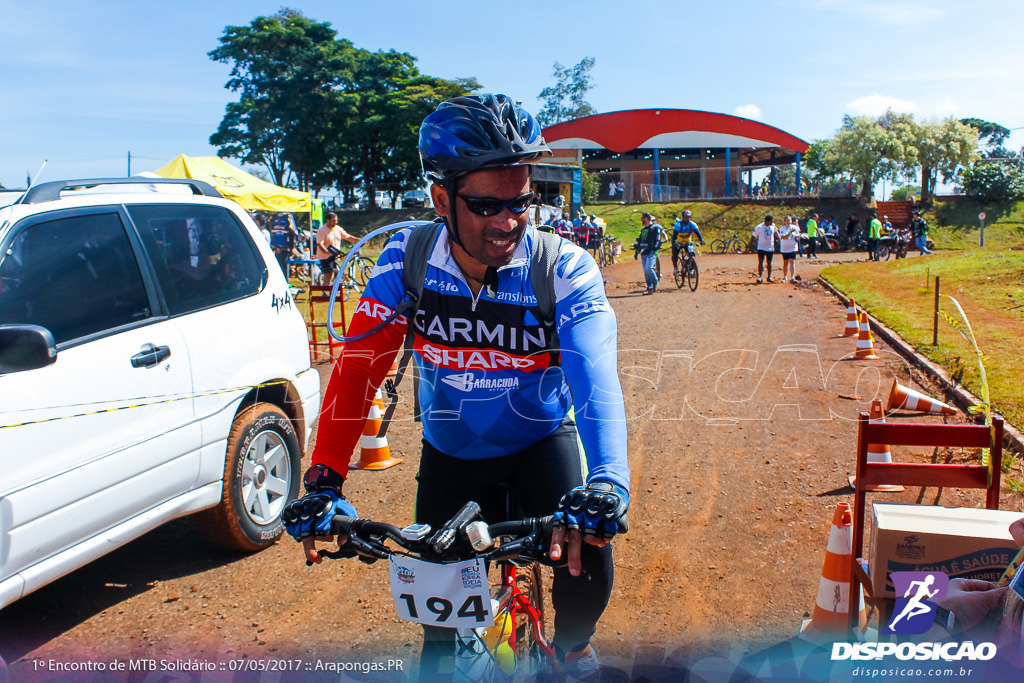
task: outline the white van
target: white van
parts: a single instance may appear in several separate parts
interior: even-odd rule
[[[45,183],[29,189],[18,202],[0,211],[0,607],[174,518],[203,511],[205,532],[226,546],[251,551],[269,546],[282,534],[281,511],[299,492],[300,464],[320,402],[320,376],[311,366],[305,324],[270,248],[244,210],[203,182],[145,178]]]

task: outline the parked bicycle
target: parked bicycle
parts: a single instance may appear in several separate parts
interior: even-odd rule
[[[748,242],[742,239],[738,233],[734,233],[727,238],[720,238],[716,239],[711,242],[711,253],[716,254],[734,253],[737,254],[750,253]]]
[[[699,272],[696,260],[697,250],[696,246],[691,240],[683,246],[679,253],[678,264],[674,271],[674,276],[677,288],[682,288],[684,283],[687,283],[691,291],[697,290],[699,279]]]
[[[616,258],[621,254],[621,241],[617,239],[614,235],[605,235],[601,241],[601,247],[598,253],[598,263],[601,268],[614,263]]]
[[[507,680],[514,676],[533,676],[549,665],[556,671],[556,654],[544,634],[545,629],[540,565],[556,565],[547,554],[554,517],[529,518],[488,525],[481,517],[479,504],[471,501],[435,532],[426,524],[413,524],[401,529],[390,524],[338,515],[331,521],[332,534],[348,536],[348,542],[335,551],[321,550],[319,556],[333,559],[357,557],[370,565],[380,559],[389,560],[394,605],[400,618],[421,624],[457,628],[454,680],[480,681]],[[488,564],[494,564],[495,582],[488,581]]]

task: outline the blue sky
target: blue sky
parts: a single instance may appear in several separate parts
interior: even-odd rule
[[[588,55],[596,58],[590,102],[601,112],[648,107],[697,109],[745,116],[773,125],[808,141],[832,135],[845,114],[881,114],[888,105],[922,119],[974,116],[1015,129],[1010,148],[1024,147],[1024,44],[1015,31],[1024,25],[1024,3],[1004,1],[727,0],[723,2],[648,0],[563,0],[556,2],[505,2],[450,0],[446,2],[292,0],[289,4],[314,20],[329,21],[342,37],[367,50],[394,49],[414,54],[423,73],[448,78],[475,76],[488,91],[505,92],[537,112],[539,91],[553,83],[552,64],[573,65]],[[0,0],[0,185],[19,188],[48,160],[40,180],[125,175],[131,151],[133,172],[157,169],[178,154],[215,154],[208,142],[233,96],[224,88],[229,68],[206,57],[227,25],[247,25],[254,17],[276,13],[284,3],[249,0],[149,2],[129,1]]]

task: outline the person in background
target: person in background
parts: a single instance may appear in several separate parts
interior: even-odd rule
[[[286,278],[290,278],[288,259],[295,254],[296,240],[296,235],[290,224],[286,214],[278,214],[273,220],[270,228],[271,238],[270,243],[280,266]]]
[[[697,224],[691,220],[693,214],[689,209],[685,209],[680,216],[676,217],[671,237],[672,260],[674,272],[678,270],[678,262],[680,250],[683,249],[685,244],[689,242],[691,235],[696,235],[701,246],[705,246],[705,241],[701,233]]]
[[[772,215],[767,214],[762,224],[755,227],[752,234],[757,241],[758,267],[758,276],[757,283],[761,285],[763,281],[765,261],[767,263],[767,282],[772,283],[771,272],[775,241],[778,236],[778,230]]]
[[[928,228],[928,224],[921,216],[920,211],[914,210],[912,213],[912,219],[910,226],[915,243],[919,250],[923,254],[929,254],[934,253],[927,248]]]
[[[657,222],[655,216],[645,211],[641,216],[642,228],[634,246],[635,251],[634,256],[635,260],[640,257],[646,284],[645,295],[652,294],[656,291],[659,280],[655,265],[665,230]]]
[[[860,225],[859,218],[856,213],[851,213],[846,223],[843,238],[844,244],[848,246],[855,243],[860,231]]]
[[[348,233],[338,224],[338,217],[336,213],[330,212],[325,215],[323,224],[316,233],[316,249],[315,258],[319,259],[321,271],[326,274],[330,273],[330,279],[333,280],[333,275],[338,266],[336,258],[340,252],[342,239],[353,244],[357,242],[358,238]]]
[[[807,249],[806,256],[808,259],[813,258],[818,258],[816,253],[819,215],[817,213],[813,213],[806,223],[807,245]]]
[[[786,216],[783,226],[779,228],[780,248],[783,259],[783,274],[782,283],[793,282],[795,275],[795,265],[799,241],[799,228],[795,219],[790,216]]]
[[[872,211],[869,226],[867,242],[868,256],[869,260],[875,261],[879,260],[878,253],[878,245],[881,235],[882,225],[878,218],[876,211]]]

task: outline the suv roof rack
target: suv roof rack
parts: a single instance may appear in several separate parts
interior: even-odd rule
[[[186,185],[191,187],[193,194],[220,198],[224,197],[216,188],[204,181],[193,179],[179,179],[140,177],[127,177],[123,178],[88,179],[76,180],[54,181],[39,184],[29,188],[16,204],[31,204],[57,200],[62,192],[66,190],[80,190],[105,185]]]

